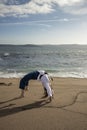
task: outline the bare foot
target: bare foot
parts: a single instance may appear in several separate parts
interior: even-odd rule
[[[49,102],[52,102],[52,98],[54,98],[50,96],[48,99]]]
[[[24,98],[24,95],[20,95],[19,98]]]
[[[28,91],[28,87],[25,87],[25,91]]]

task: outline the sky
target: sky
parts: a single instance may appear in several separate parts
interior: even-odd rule
[[[87,0],[0,0],[0,44],[87,44]]]

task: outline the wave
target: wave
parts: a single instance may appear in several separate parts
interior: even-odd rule
[[[0,72],[0,78],[20,78],[26,74],[24,73],[20,73],[22,72],[16,73],[17,72],[10,73],[4,72]]]
[[[11,54],[7,52],[6,52],[2,55],[5,57],[9,56]]]
[[[49,73],[50,76],[55,77],[59,77],[70,78],[68,77],[75,78],[87,78],[87,73],[81,72],[82,73],[72,72],[57,72],[59,73],[53,72],[55,73]],[[19,78],[23,77],[26,73],[22,72],[9,72],[11,73],[5,72],[0,72],[0,78]]]

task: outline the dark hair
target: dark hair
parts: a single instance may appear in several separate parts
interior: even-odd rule
[[[44,74],[48,74],[46,71]]]

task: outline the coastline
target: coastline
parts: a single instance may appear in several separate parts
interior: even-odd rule
[[[21,130],[29,130],[27,129],[33,130],[37,130],[35,129],[42,130],[59,130],[57,129],[64,130],[68,130],[66,129],[73,130],[82,130],[87,128],[87,79],[85,78],[67,78],[55,77],[53,83],[52,81],[52,85],[54,89],[54,98],[52,102],[50,103],[46,103],[45,100],[47,99],[42,98],[43,96],[43,89],[41,83],[38,81],[33,81],[35,80],[30,81],[29,89],[26,93],[24,98],[20,99],[18,98],[20,94],[20,89],[18,88],[20,80],[20,78],[0,78],[0,129],[7,130],[16,130],[14,129]]]

